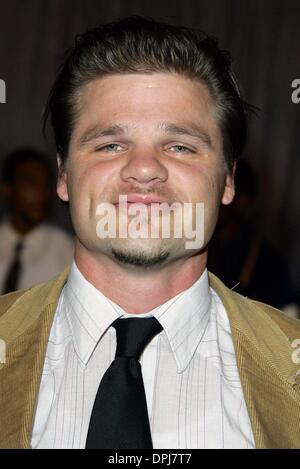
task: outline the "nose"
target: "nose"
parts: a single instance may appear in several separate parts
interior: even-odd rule
[[[156,149],[151,148],[145,149],[135,149],[131,154],[129,159],[123,167],[121,171],[121,177],[125,182],[138,183],[142,185],[148,185],[148,183],[163,182],[167,180],[168,176],[168,172],[166,168],[159,159]]]

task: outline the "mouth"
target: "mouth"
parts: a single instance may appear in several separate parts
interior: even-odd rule
[[[119,197],[119,201],[114,205],[118,206],[122,204],[126,206],[126,205],[129,206],[133,204],[139,204],[151,206],[153,204],[159,204],[166,203],[170,205],[168,201],[157,196],[144,194],[146,195],[140,194],[132,194],[128,195],[120,195]]]

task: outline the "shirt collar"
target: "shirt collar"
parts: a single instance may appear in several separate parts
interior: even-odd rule
[[[64,289],[64,300],[67,318],[71,331],[76,352],[82,362],[85,366],[98,342],[117,317],[140,317],[154,316],[162,325],[175,359],[178,372],[181,373],[188,365],[205,331],[209,318],[211,295],[207,271],[206,269],[193,285],[169,300],[165,303],[144,314],[128,314],[118,305],[106,297],[90,283],[86,280],[77,267],[74,261],[71,267],[69,277]]]
[[[114,320],[119,317],[117,310],[113,308],[111,302],[98,290],[89,282],[85,278],[76,266],[75,261],[73,261],[70,271],[68,279],[63,291],[64,299],[64,305],[68,323],[70,327],[76,353],[85,366],[98,342]]]
[[[205,332],[210,317],[211,297],[207,268],[195,282],[193,285],[154,310],[153,314],[161,324],[166,334],[176,362],[178,374],[185,370],[193,356]]]

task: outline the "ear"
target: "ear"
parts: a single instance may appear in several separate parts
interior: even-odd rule
[[[221,202],[224,205],[229,205],[232,201],[234,197],[235,193],[235,187],[234,178],[236,170],[236,163],[234,163],[232,170],[227,172],[226,177],[224,190]]]
[[[69,201],[68,191],[67,184],[67,173],[65,165],[62,161],[62,160],[59,154],[57,154],[58,175],[57,184],[57,193],[60,199],[65,202]]]

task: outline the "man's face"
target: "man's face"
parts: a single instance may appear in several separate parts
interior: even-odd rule
[[[229,204],[234,196],[233,176],[227,173],[222,148],[222,140],[216,119],[215,106],[206,86],[198,82],[174,73],[155,73],[151,74],[130,74],[112,75],[92,81],[82,89],[80,100],[80,111],[70,141],[68,159],[64,170],[59,174],[58,193],[61,199],[70,202],[71,217],[78,240],[78,248],[98,256],[104,255],[119,261],[136,263],[140,258],[140,265],[153,265],[191,255],[195,253],[185,247],[187,238],[164,237],[140,239],[126,238],[100,239],[97,235],[97,206],[103,202],[117,204],[120,195],[127,195],[129,201],[146,200],[150,212],[151,202],[190,203],[195,208],[197,203],[204,203],[204,245],[206,246],[211,237],[216,224],[220,203]]]

